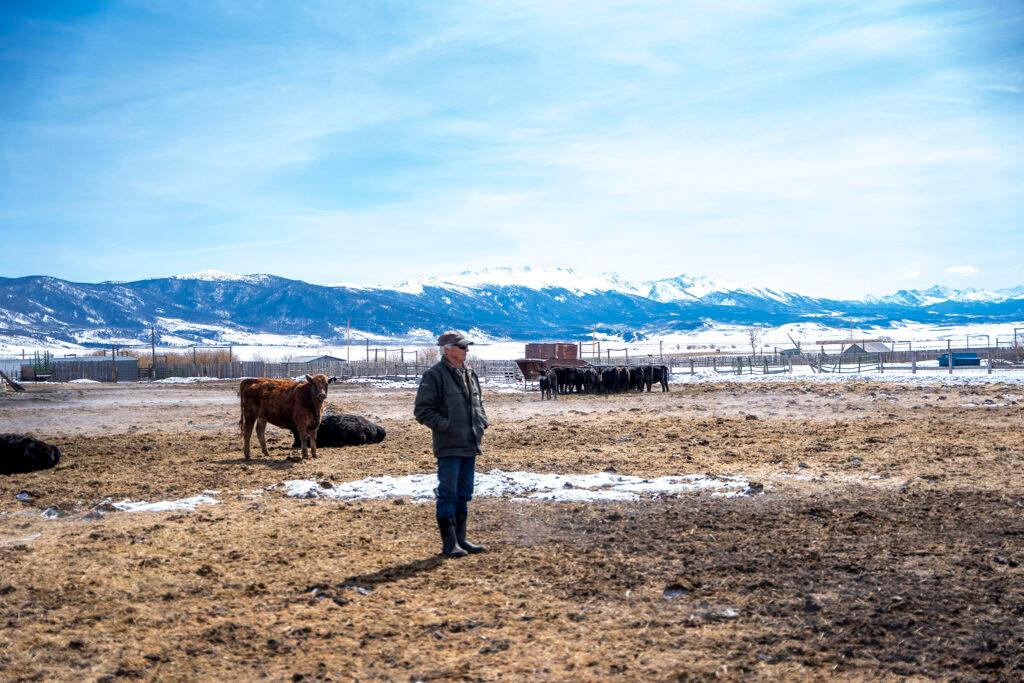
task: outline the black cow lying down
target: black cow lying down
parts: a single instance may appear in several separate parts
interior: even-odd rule
[[[18,473],[24,473],[51,468],[57,465],[61,456],[60,450],[55,446],[46,443],[32,437],[16,434],[6,433],[0,435],[0,475],[8,475]]]
[[[322,416],[320,424],[316,434],[316,441],[317,447],[334,447],[380,443],[384,440],[386,433],[384,428],[358,415],[341,413],[328,409]],[[292,432],[295,440],[291,448],[299,448],[301,445],[298,439],[297,433],[293,428]]]

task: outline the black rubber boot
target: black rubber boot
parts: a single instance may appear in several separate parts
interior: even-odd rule
[[[452,518],[444,518],[438,517],[437,521],[442,541],[442,553],[445,557],[452,558],[457,558],[467,556],[467,551],[460,547],[456,537],[454,522]]]
[[[455,521],[455,534],[459,546],[467,552],[473,554],[486,552],[487,548],[470,542],[466,539],[468,512],[456,512]]]

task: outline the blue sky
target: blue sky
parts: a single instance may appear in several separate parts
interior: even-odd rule
[[[0,5],[0,275],[49,274],[77,281],[130,280],[215,268],[240,273],[267,272],[314,282],[386,283],[491,266],[568,267],[646,280],[688,273],[818,295],[851,296],[932,285],[1006,287],[1024,284],[1024,6],[1019,2],[780,1],[694,2],[495,1],[445,2],[276,2],[208,0],[46,3],[9,0]]]

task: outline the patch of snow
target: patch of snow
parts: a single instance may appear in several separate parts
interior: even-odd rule
[[[86,330],[76,331],[71,334],[79,344],[99,344],[107,346],[114,344],[128,346],[132,346],[138,344],[139,340],[129,337],[118,336],[106,329],[94,329],[92,330]]]
[[[100,384],[101,382],[94,380],[83,378],[81,379],[70,380],[68,383],[81,384]]]
[[[418,387],[418,382],[414,379],[400,379],[392,380],[383,378],[369,377],[354,377],[338,380],[344,383],[392,389],[414,389]]]
[[[560,488],[555,490],[537,492],[529,495],[529,499],[564,502],[633,501],[640,499],[637,495],[632,493],[615,489],[603,489],[595,490],[571,488]]]
[[[203,494],[175,501],[145,502],[137,502],[126,499],[119,502],[110,503],[116,510],[126,512],[163,512],[179,510],[192,511],[201,505],[219,504],[218,500],[208,495]]]
[[[672,385],[715,383],[773,383],[797,381],[819,384],[843,384],[854,382],[888,383],[905,385],[909,384],[953,387],[998,384],[1024,385],[1024,371],[994,370],[990,375],[985,368],[972,370],[958,369],[951,375],[944,370],[921,372],[919,363],[919,373],[913,374],[910,369],[895,370],[886,365],[884,373],[873,372],[841,374],[813,373],[808,366],[793,366],[793,372],[770,375],[757,374],[749,375],[720,374],[710,369],[698,369],[692,376],[687,368],[683,371],[674,373],[668,382]]]
[[[739,496],[748,495],[749,482],[737,477],[712,478],[701,475],[671,476],[651,479],[607,473],[600,473],[580,475],[525,472],[509,472],[495,469],[485,473],[477,473],[475,483],[475,495],[479,497],[526,497],[539,500],[582,501],[637,500],[641,496],[675,495],[699,491],[716,491]],[[437,479],[435,473],[394,477],[390,476],[372,477],[323,487],[318,481],[306,480],[287,481],[277,486],[288,496],[300,498],[322,498],[348,500],[406,497],[419,501],[433,500]]]
[[[354,384],[385,389],[416,389],[419,384],[419,379],[413,377],[392,379],[381,377],[354,377],[350,378],[339,378],[340,382],[347,384]],[[488,393],[523,393],[523,387],[521,383],[490,377],[480,377],[481,387]],[[299,381],[305,377],[298,377]]]
[[[157,380],[153,383],[166,384],[187,384],[200,382],[217,381],[239,381],[240,378],[229,380],[225,380],[214,377],[168,377],[168,378]]]

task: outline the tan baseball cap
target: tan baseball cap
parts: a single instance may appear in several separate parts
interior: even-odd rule
[[[437,344],[439,346],[444,346],[453,345],[463,347],[467,347],[475,342],[467,340],[461,333],[454,331],[447,331],[438,337]]]

